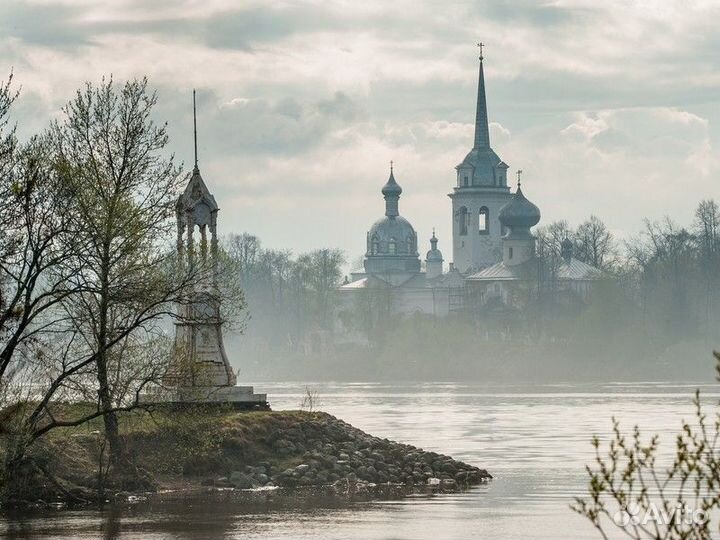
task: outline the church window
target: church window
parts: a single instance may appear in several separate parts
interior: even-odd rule
[[[395,238],[391,238],[388,243],[388,252],[391,256],[396,254],[396,246],[397,246]]]
[[[378,255],[379,251],[379,242],[378,237],[374,235],[371,240],[371,254],[374,255]]]
[[[468,223],[468,213],[467,208],[463,206],[459,210],[457,214],[459,235],[463,236],[467,235]]]
[[[509,259],[512,259],[513,257],[513,247],[509,247],[508,250],[508,255]]]
[[[413,240],[412,236],[408,236],[407,239],[407,252],[408,254],[412,254],[414,251],[414,247]]]
[[[468,186],[469,184],[469,179],[467,174],[465,174],[464,177],[464,186]]]
[[[478,218],[478,230],[480,234],[489,234],[489,209],[484,206],[480,208]]]

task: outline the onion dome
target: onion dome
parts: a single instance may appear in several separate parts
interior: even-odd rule
[[[499,217],[500,222],[505,226],[511,229],[528,229],[534,226],[540,221],[541,215],[539,208],[525,197],[519,185],[517,190],[508,203],[500,210]]]
[[[412,225],[406,219],[399,215],[399,200],[402,189],[395,180],[391,163],[390,177],[381,190],[385,200],[385,216],[375,222],[367,233],[367,249],[364,264],[367,273],[420,272],[420,263],[417,247],[417,235]]]
[[[390,196],[398,196],[402,193],[402,189],[400,185],[396,181],[394,177],[392,165],[391,166],[390,175],[388,180],[381,190],[381,192],[385,197]]]
[[[430,240],[431,245],[431,249],[427,253],[426,258],[426,262],[443,262],[443,257],[441,251],[437,247],[438,240],[435,235],[435,231],[433,229],[433,234]]]

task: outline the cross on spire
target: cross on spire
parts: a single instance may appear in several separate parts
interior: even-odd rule
[[[523,172],[522,170],[518,169],[516,173],[517,175],[517,187],[520,188],[521,186],[521,175]]]
[[[390,160],[390,170],[392,174],[393,171],[393,160]]]
[[[485,46],[483,42],[478,42],[477,45],[479,48],[480,53],[479,60],[482,61],[483,59],[483,47]]]

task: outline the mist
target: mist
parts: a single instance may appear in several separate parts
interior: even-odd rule
[[[712,380],[712,360],[709,356],[720,322],[719,274],[717,270],[720,259],[720,213],[713,199],[697,203],[691,223],[677,223],[668,217],[659,221],[641,220],[642,233],[625,240],[617,239],[599,217],[592,216],[575,228],[562,219],[535,228],[538,262],[546,269],[543,280],[517,287],[521,301],[510,307],[501,303],[480,305],[467,289],[463,308],[446,316],[401,312],[391,289],[369,290],[348,305],[338,299],[346,257],[338,248],[295,255],[289,250],[264,249],[260,239],[247,233],[226,238],[227,249],[242,276],[249,319],[243,335],[228,335],[228,349],[232,360],[247,380],[547,382],[570,381],[601,382],[663,380]],[[564,292],[553,279],[553,267],[561,257],[561,242],[571,238],[574,258],[603,271],[586,298]]]

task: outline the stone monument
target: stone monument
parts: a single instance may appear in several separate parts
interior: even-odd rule
[[[176,203],[177,229],[177,250],[179,274],[184,275],[195,268],[204,278],[193,289],[187,302],[179,306],[178,318],[175,324],[175,342],[174,361],[164,379],[164,386],[170,389],[170,395],[163,401],[184,402],[228,402],[239,408],[267,408],[266,394],[255,394],[252,386],[236,386],[236,376],[229,362],[223,343],[221,308],[222,299],[218,286],[218,252],[217,219],[219,207],[200,174],[197,157],[197,129],[195,95],[193,90],[193,106],[195,162],[193,172],[188,184]],[[199,243],[194,238],[195,230],[199,230]]]

